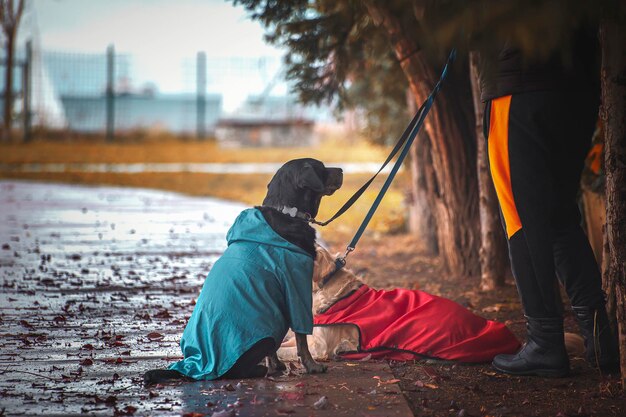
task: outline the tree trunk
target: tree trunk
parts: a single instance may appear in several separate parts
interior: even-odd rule
[[[11,141],[12,120],[13,98],[13,72],[14,50],[14,41],[15,37],[14,34],[9,33],[6,37],[6,60],[4,98],[4,141]]]
[[[442,89],[437,96],[436,102],[425,121],[425,130],[430,140],[431,150],[430,156],[434,170],[433,186],[427,197],[436,223],[437,237],[442,263],[449,272],[464,276],[477,276],[480,269],[478,260],[479,228],[477,203],[476,158],[474,136],[474,118],[471,102],[469,80],[466,70],[458,73],[451,68]],[[408,81],[412,92],[420,104],[426,99],[439,77],[439,69],[435,70],[413,40],[406,36],[407,31],[403,28],[400,22],[384,4],[367,1],[366,6],[369,14],[375,23],[386,31],[398,60]],[[457,69],[464,64],[456,62]]]
[[[420,132],[410,150],[411,159],[410,162],[412,199],[410,209],[410,231],[419,238],[423,245],[424,253],[433,256],[437,256],[439,252],[436,223],[429,203],[431,194],[434,175],[434,170],[430,153],[430,141],[425,132]]]
[[[606,229],[608,249],[608,260],[603,280],[617,302],[615,306],[619,337],[622,387],[626,387],[626,46],[626,26],[613,20],[605,19],[602,24],[601,31],[602,57],[602,106],[601,113],[605,130],[606,214]]]
[[[413,145],[410,149],[411,194],[411,200],[409,206],[409,230],[413,234],[422,242],[424,253],[430,255],[434,256],[438,255],[438,246],[435,220],[431,209],[429,205],[429,193],[432,188],[432,180],[428,180],[433,176],[432,160],[430,160],[430,143],[426,133],[422,130],[418,134]],[[407,104],[411,118],[417,110],[416,100],[410,90],[407,93]]]
[[[481,269],[481,276],[480,289],[487,291],[504,285],[506,272],[509,268],[508,253],[503,228],[500,220],[497,197],[495,191],[489,168],[487,147],[483,132],[483,111],[484,107],[480,99],[480,90],[478,78],[478,72],[479,56],[477,52],[470,52],[470,75],[476,123],[477,155],[477,165],[479,204],[480,230],[481,245],[479,252],[479,257]]]

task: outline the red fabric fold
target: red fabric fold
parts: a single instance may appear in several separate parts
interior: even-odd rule
[[[476,315],[453,301],[417,290],[399,289],[389,290],[376,290],[364,285],[351,295],[337,302],[327,311],[314,317],[314,325],[354,324],[359,328],[360,336],[359,353],[345,354],[346,358],[357,359],[371,353],[372,357],[405,360],[415,359],[415,355],[466,362],[487,362],[492,360],[495,355],[503,353],[515,353],[521,344],[504,324],[488,320]]]

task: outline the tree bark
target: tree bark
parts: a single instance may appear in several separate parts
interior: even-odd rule
[[[622,386],[626,390],[626,46],[626,26],[612,19],[606,19],[602,22],[601,31],[602,59],[602,103],[601,114],[605,130],[606,214],[606,236],[608,247],[608,258],[603,280],[610,292],[609,297],[615,296],[615,307],[619,339]]]
[[[411,194],[411,200],[409,206],[409,230],[414,235],[423,243],[422,249],[426,255],[438,256],[438,245],[435,220],[431,209],[429,205],[429,194],[432,188],[432,179],[433,173],[432,160],[429,158],[430,154],[430,143],[426,133],[422,130],[418,134],[413,145],[410,149]],[[416,101],[410,90],[407,93],[407,105],[411,118],[417,110]]]
[[[479,224],[478,220],[476,168],[474,133],[474,119],[471,102],[468,72],[456,73],[452,67],[442,89],[438,95],[436,101],[425,121],[424,127],[430,141],[431,150],[430,156],[434,170],[432,189],[428,194],[429,204],[436,222],[437,238],[442,263],[450,273],[466,276],[477,276],[480,269],[478,258],[478,247],[480,240],[478,233]],[[386,31],[395,54],[409,83],[412,93],[420,104],[425,100],[438,79],[439,74],[427,60],[425,55],[411,38],[405,35],[408,31],[403,28],[401,22],[388,8],[386,4],[370,1],[366,1],[368,13],[375,23]],[[456,62],[457,67],[464,64]]]
[[[436,221],[429,203],[430,199],[429,196],[432,192],[432,187],[434,174],[434,170],[430,153],[430,141],[425,132],[420,132],[413,145],[410,150],[411,189],[412,199],[410,207],[410,230],[422,242],[424,253],[429,255],[436,256],[439,254],[439,248],[437,234]]]
[[[12,125],[13,93],[13,73],[14,51],[14,33],[6,33],[6,65],[5,72],[4,105],[4,134],[3,136],[5,141],[11,141]]]
[[[485,291],[504,286],[505,280],[505,274],[509,267],[508,254],[504,232],[500,219],[497,197],[489,169],[487,146],[483,131],[483,104],[480,99],[480,89],[478,75],[479,56],[477,52],[470,52],[470,75],[476,124],[478,189],[479,199],[480,235],[481,241],[479,256],[481,271],[480,288]]]

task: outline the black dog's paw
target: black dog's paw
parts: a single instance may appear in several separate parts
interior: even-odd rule
[[[312,362],[304,364],[307,373],[310,374],[314,374],[325,373],[327,370],[327,366],[323,364],[313,361]]]
[[[194,380],[184,375],[179,372],[174,370],[162,369],[156,369],[148,371],[144,374],[144,386],[149,386],[154,384],[171,382],[176,381],[192,381]]]
[[[281,373],[287,369],[286,365],[275,355],[271,355],[267,357],[267,362],[266,364],[268,369],[268,373],[269,375],[273,375]]]

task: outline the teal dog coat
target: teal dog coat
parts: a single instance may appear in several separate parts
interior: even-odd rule
[[[313,329],[312,300],[312,286],[313,258],[305,251],[281,237],[268,225],[259,209],[246,209],[240,214],[227,234],[228,247],[222,256],[216,261],[206,279],[192,314],[183,333],[180,344],[184,359],[168,367],[192,378],[210,380],[218,378],[227,372],[244,353],[260,340],[270,336],[279,347],[289,327],[296,333],[311,334]]]

